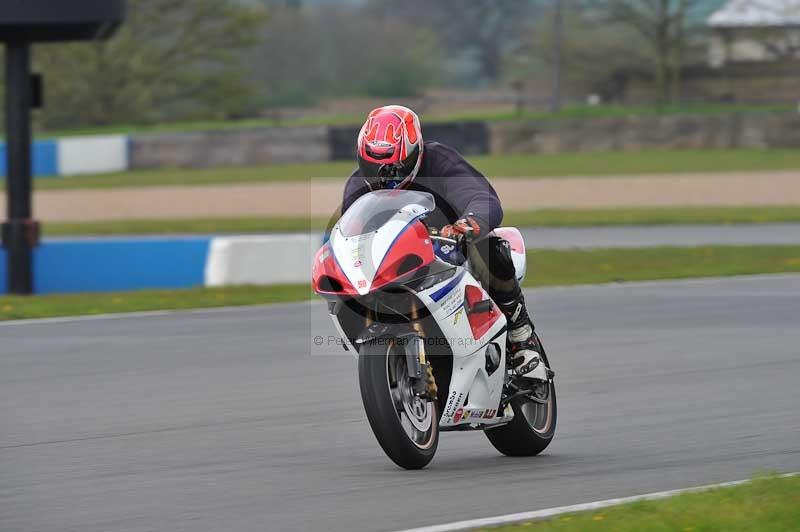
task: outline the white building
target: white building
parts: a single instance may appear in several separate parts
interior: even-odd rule
[[[800,59],[800,0],[730,0],[708,18],[708,25],[712,31],[709,47],[709,62],[714,67],[720,67],[729,62],[772,62],[791,58]]]

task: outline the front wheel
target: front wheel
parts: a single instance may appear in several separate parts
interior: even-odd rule
[[[437,448],[439,435],[436,402],[416,397],[407,369],[404,349],[393,340],[381,339],[362,345],[359,354],[359,381],[362,400],[369,423],[376,438],[386,454],[397,465],[406,469],[421,469],[431,461]]]
[[[486,435],[496,449],[507,456],[534,456],[542,452],[550,443],[555,435],[557,416],[557,403],[554,383],[552,377],[546,382],[530,379],[518,378],[520,388],[530,386],[535,383],[535,390],[531,397],[520,397],[512,399],[510,403],[514,412],[514,419],[506,425],[484,431]],[[542,357],[546,364],[550,366],[543,348]]]

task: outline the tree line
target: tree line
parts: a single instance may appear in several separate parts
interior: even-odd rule
[[[256,116],[273,106],[310,105],[324,98],[342,96],[402,97],[417,95],[433,86],[476,87],[506,86],[525,79],[547,80],[554,61],[554,10],[561,1],[565,28],[561,55],[566,86],[596,92],[606,90],[619,70],[641,71],[655,80],[661,101],[675,101],[679,96],[681,66],[699,50],[700,12],[719,0],[418,0],[368,0],[334,3],[294,0],[129,0],[128,19],[111,40],[88,43],[39,45],[35,48],[34,67],[45,76],[46,108],[37,115],[40,126],[51,129],[113,124],[138,124],[172,120],[231,119]]]

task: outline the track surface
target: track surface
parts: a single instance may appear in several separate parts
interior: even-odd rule
[[[539,458],[513,459],[499,456],[480,433],[443,434],[437,457],[428,469],[416,473],[399,470],[382,455],[367,426],[358,395],[354,360],[335,347],[314,347],[311,336],[334,334],[320,303],[169,315],[0,326],[0,531],[288,530],[385,530],[439,523],[743,478],[762,470],[800,471],[800,327],[800,276],[765,277],[535,290],[528,293],[556,370],[560,404],[559,432],[552,446]]]

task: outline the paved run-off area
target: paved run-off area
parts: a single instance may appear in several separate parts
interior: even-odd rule
[[[799,351],[800,275],[531,290],[527,296],[556,369],[560,412],[557,438],[544,455],[526,460],[500,457],[480,433],[443,434],[436,460],[425,471],[405,472],[389,463],[374,440],[361,408],[354,361],[337,346],[314,347],[312,337],[335,335],[321,302],[153,316],[1,324],[0,334],[0,530],[28,531],[265,530],[390,530],[542,508],[749,477],[754,471],[800,471]]]
[[[41,221],[85,221],[142,219],[261,216],[330,216],[336,212],[340,203],[344,179],[299,183],[238,184],[193,186],[163,186],[111,189],[45,190],[34,192],[34,215]],[[610,177],[508,178],[492,179],[507,211],[523,211],[533,209],[562,208],[650,207],[683,206],[800,205],[800,173],[792,171],[776,172],[687,174]],[[4,216],[4,205],[0,205],[0,216]]]

